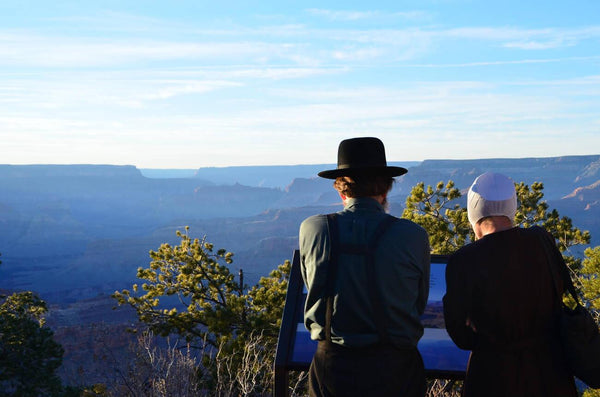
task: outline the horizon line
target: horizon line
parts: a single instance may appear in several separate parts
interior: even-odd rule
[[[0,163],[0,167],[12,166],[17,167],[25,167],[46,166],[51,167],[55,166],[59,167],[64,166],[95,166],[100,167],[104,166],[111,167],[133,167],[139,170],[145,169],[148,170],[188,170],[211,169],[238,168],[279,167],[290,167],[335,166],[333,161],[328,163],[265,164],[233,165],[225,165],[189,167],[164,167],[138,166],[134,164],[104,163],[24,163],[20,164],[8,163]],[[592,154],[573,154],[554,156],[544,156],[508,157],[510,156],[496,157],[466,158],[434,158],[419,160],[389,160],[388,164],[397,163],[420,163],[432,161],[472,161],[495,160],[516,160],[539,159],[551,159],[581,157],[592,157],[596,156],[600,157],[600,153],[594,153]]]

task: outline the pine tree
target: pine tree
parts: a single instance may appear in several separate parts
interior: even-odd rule
[[[466,209],[460,206],[457,202],[461,195],[460,191],[454,185],[452,180],[445,184],[442,180],[435,187],[429,186],[425,187],[423,181],[414,186],[406,200],[405,210],[403,212],[402,217],[410,220],[422,226],[429,234],[432,253],[437,254],[450,254],[468,242],[475,239],[469,223]]]
[[[63,349],[53,338],[53,332],[45,326],[43,316],[47,311],[46,303],[31,291],[17,293],[4,297],[0,301],[0,396],[54,396],[62,392],[61,382],[56,373],[62,362]]]
[[[450,180],[446,183],[441,181],[435,187],[427,186],[422,182],[414,186],[407,198],[403,217],[411,220],[425,228],[428,232],[433,253],[440,254],[450,254],[469,242],[474,241],[474,236],[469,223],[466,208],[458,204],[463,194],[454,186],[454,182]],[[590,244],[590,233],[574,227],[570,218],[560,215],[555,209],[549,210],[548,205],[543,199],[543,183],[536,182],[529,186],[522,182],[515,185],[518,205],[515,221],[516,225],[523,227],[538,225],[543,227],[555,237],[559,250],[564,253],[568,264],[575,272],[579,267],[582,261],[569,255],[571,246]]]
[[[233,261],[233,254],[223,249],[215,250],[214,245],[204,239],[190,238],[187,226],[184,232],[177,232],[181,244],[174,246],[162,244],[157,251],[150,251],[151,262],[148,268],[138,268],[137,277],[145,282],[141,285],[133,285],[132,291],[126,290],[115,292],[113,296],[120,305],[129,305],[136,310],[139,320],[153,332],[161,336],[178,335],[185,340],[203,356],[200,368],[204,386],[213,389],[220,387],[217,383],[235,382],[241,368],[248,368],[246,353],[251,347],[255,353],[253,357],[261,369],[258,378],[263,380],[253,386],[253,392],[267,392],[271,386],[271,366],[282,316],[291,264],[288,260],[250,289],[237,280],[228,267]]]

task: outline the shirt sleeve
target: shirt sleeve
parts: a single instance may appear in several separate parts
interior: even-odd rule
[[[322,303],[325,288],[326,278],[326,270],[328,261],[329,243],[329,237],[327,231],[326,217],[322,216],[313,216],[305,220],[301,225],[299,233],[299,241],[301,273],[307,290],[307,298],[305,303],[304,322],[305,326],[311,333],[311,339],[319,339],[322,329],[319,321],[323,316],[325,306]]]
[[[322,216],[314,216],[307,219],[301,224],[299,232],[299,244],[301,271],[304,282],[309,291],[314,287],[320,287],[324,282],[320,269],[328,262],[328,249],[329,245],[327,229],[326,218]]]

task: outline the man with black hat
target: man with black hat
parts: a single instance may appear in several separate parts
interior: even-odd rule
[[[308,217],[301,225],[299,239],[302,274],[308,291],[305,307],[305,324],[313,340],[319,341],[309,372],[310,396],[425,396],[425,383],[423,361],[416,347],[423,333],[420,317],[426,305],[429,289],[430,248],[426,231],[413,222],[386,214],[387,198],[395,177],[406,173],[407,169],[387,165],[383,143],[378,138],[354,138],[340,142],[337,169],[319,172],[320,177],[335,180],[334,185],[344,204],[344,209],[338,213]]]

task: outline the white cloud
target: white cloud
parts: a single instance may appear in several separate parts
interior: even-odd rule
[[[375,48],[366,48],[362,49],[353,49],[333,51],[332,56],[335,60],[344,61],[359,61],[370,60],[381,56],[383,52],[381,49]]]
[[[556,48],[575,45],[575,43],[567,44],[560,40],[553,40],[551,41],[542,42],[538,41],[528,41],[514,42],[510,42],[503,44],[504,47],[511,48],[515,48],[525,50],[543,50]]]
[[[135,65],[142,62],[188,60],[197,60],[209,63],[235,62],[235,60],[250,60],[269,54],[285,53],[290,51],[290,47],[274,43],[240,41],[236,42],[178,42],[157,40],[113,39],[49,37],[28,34],[24,35],[0,35],[0,66],[15,66],[55,68],[102,67],[121,65]]]
[[[466,40],[488,43],[495,47],[502,47],[507,49],[544,50],[560,47],[574,46],[584,40],[600,38],[600,25],[585,28],[539,29],[497,28],[493,27],[437,29],[408,28],[404,29],[345,29],[311,28],[300,25],[240,29],[228,31],[229,36],[220,35],[211,30],[203,31],[199,30],[191,35],[168,39],[145,37],[128,38],[118,36],[113,38],[83,37],[74,38],[60,35],[46,35],[24,31],[0,31],[0,65],[6,67],[46,68],[133,67],[141,65],[192,63],[210,66],[252,65],[259,66],[275,66],[285,64],[300,67],[314,67],[331,64],[350,66],[354,63],[360,63],[367,59],[372,62],[398,62],[423,58],[448,40]]]
[[[589,151],[598,149],[599,76],[591,69],[600,57],[583,45],[574,53],[568,47],[600,38],[600,27],[529,29],[514,27],[453,27],[389,28],[383,21],[420,15],[387,14],[379,11],[357,12],[313,9],[310,15],[342,21],[375,22],[382,27],[358,29],[367,24],[335,24],[336,28],[294,22],[277,26],[197,26],[177,25],[183,29],[169,29],[170,21],[158,21],[158,31],[151,27],[157,20],[117,15],[115,25],[106,20],[78,20],[64,30],[0,31],[0,157],[4,163],[41,162],[53,158],[55,162],[133,163],[140,166],[192,167],[210,165],[331,162],[331,152],[321,153],[318,142],[332,142],[333,154],[338,140],[351,135],[373,134],[388,138],[394,159],[416,160],[448,154],[460,158],[495,155],[534,155],[536,151],[571,150],[576,146]],[[565,46],[560,56],[521,57],[519,50],[545,50]],[[547,64],[565,63],[554,79],[536,73]],[[486,83],[485,66],[502,66],[508,71]],[[472,45],[480,46],[484,51],[459,58]],[[87,36],[70,36],[88,22]],[[456,49],[458,55],[444,65],[444,54]],[[531,64],[527,75],[536,74],[536,80],[517,74]],[[472,72],[442,68],[480,68]],[[441,70],[408,70],[403,68],[437,68]],[[132,25],[118,30],[131,17]],[[252,151],[235,149],[239,143]],[[588,69],[570,68],[581,64]]]
[[[155,100],[161,100],[171,98],[179,95],[205,93],[221,88],[230,87],[238,87],[243,84],[226,81],[183,81],[152,82],[152,85],[163,84],[165,88],[161,88],[154,92],[148,94],[140,95],[140,99]]]
[[[36,113],[52,109],[89,116],[99,112],[109,113],[113,117],[123,109],[140,109],[150,106],[170,107],[173,100],[200,101],[207,95],[225,90],[236,92],[251,90],[255,86],[286,80],[292,80],[347,73],[347,68],[307,68],[285,67],[248,68],[241,67],[228,68],[200,68],[142,69],[111,71],[94,70],[86,71],[82,70],[70,72],[64,71],[40,72],[36,73],[28,72],[15,73],[8,79],[0,79],[0,116],[5,111],[15,113]],[[236,100],[235,94],[230,100]]]
[[[162,18],[151,17],[127,13],[108,10],[104,10],[90,15],[82,15],[55,17],[48,17],[43,20],[50,23],[55,27],[58,26],[69,29],[77,29],[78,32],[84,31],[91,32],[110,32],[133,33],[179,31],[183,29],[189,30],[193,28],[192,26]]]
[[[494,27],[480,27],[474,28],[470,27],[441,30],[434,34],[440,37],[449,37],[498,42],[504,47],[509,48],[515,48],[527,50],[533,50],[548,49],[573,46],[584,40],[600,38],[600,26],[589,26],[589,27],[530,29]]]
[[[268,79],[274,80],[291,79],[295,79],[342,73],[347,72],[349,68],[339,67],[322,67],[318,68],[300,67],[268,67],[261,69],[245,69],[226,71],[215,71],[208,73],[211,75],[220,75],[222,74],[230,78],[245,78]]]
[[[598,56],[583,56],[556,58],[526,59],[495,61],[467,62],[469,63],[440,63],[432,64],[434,63],[426,64],[408,64],[398,65],[398,67],[407,68],[456,68],[489,66],[512,65],[541,64],[548,63],[586,62],[591,61],[600,60],[600,55]],[[536,84],[536,82],[531,82],[531,84]]]
[[[427,18],[427,14],[422,11],[392,12],[384,12],[376,10],[365,11],[343,10],[335,10],[312,8],[305,11],[311,15],[322,17],[332,20],[343,21],[353,21],[369,19],[393,18],[397,18],[409,20],[421,20]]]
[[[307,12],[312,15],[325,17],[334,20],[338,20],[353,21],[361,19],[366,19],[371,18],[379,13],[372,11],[337,11],[321,9],[316,9],[308,9]]]

